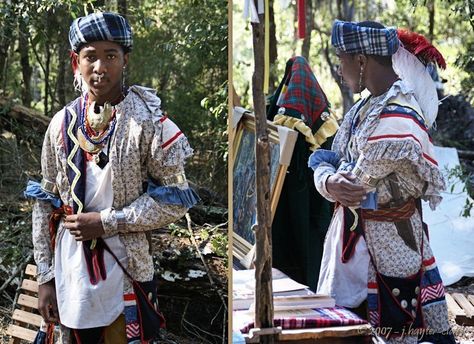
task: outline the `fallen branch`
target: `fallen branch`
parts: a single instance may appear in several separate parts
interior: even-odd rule
[[[39,132],[45,132],[50,122],[51,118],[45,116],[36,111],[19,104],[12,104],[11,101],[5,98],[0,98],[0,107],[6,108],[9,110],[4,116],[12,118],[19,122],[32,128]]]
[[[14,304],[14,299],[12,299],[10,295],[5,291],[0,295],[4,295],[2,296],[9,301],[10,301],[10,303]]]
[[[462,150],[457,149],[458,154],[459,158],[469,160],[474,160],[474,151]]]
[[[211,285],[211,288],[215,290],[219,296],[222,302],[226,312],[227,312],[227,302],[226,304],[223,294],[222,296],[222,291],[218,288],[216,286],[212,277],[210,273],[210,269],[209,269],[201,252],[194,236],[194,234],[192,230],[192,222],[189,213],[186,213],[185,218],[186,216],[188,230],[190,235],[190,239],[196,250],[203,264],[207,274],[209,280]]]
[[[24,258],[20,265],[15,268],[11,275],[3,284],[0,288],[0,293],[1,295],[10,284],[13,280],[20,272],[24,270],[27,264],[31,259],[33,255],[31,251],[25,259]]]

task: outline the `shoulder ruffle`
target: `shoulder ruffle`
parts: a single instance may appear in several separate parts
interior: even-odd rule
[[[391,140],[380,141],[373,143],[369,143],[364,147],[363,152],[364,158],[370,161],[383,160],[390,160],[394,161],[401,160],[406,160],[410,161],[419,175],[427,184],[426,192],[424,192],[423,199],[429,202],[433,210],[440,202],[442,198],[439,193],[446,189],[444,179],[437,165],[428,162],[423,156],[422,147],[416,141],[409,139],[404,139],[395,141]]]
[[[155,159],[162,161],[164,166],[172,166],[184,163],[184,160],[193,155],[193,151],[186,137],[175,123],[167,117],[163,117],[158,121],[154,122],[155,128],[155,134],[151,148]]]
[[[146,121],[151,120],[154,127],[154,135],[151,148],[153,157],[157,160],[162,161],[164,166],[172,166],[180,164],[186,159],[192,155],[193,151],[186,137],[175,123],[164,114],[161,109],[161,100],[156,94],[154,89],[136,85],[129,87],[129,91],[133,97],[132,101],[139,101],[143,103],[149,111],[151,117],[146,117]]]
[[[145,105],[148,109],[152,115],[153,121],[159,120],[163,115],[161,108],[161,99],[157,95],[155,89],[150,88],[136,85],[131,85],[128,92],[132,92],[141,100],[142,100]]]
[[[427,183],[427,187],[422,198],[430,202],[430,206],[433,208],[437,206],[441,200],[440,192],[445,189],[445,183],[442,175],[433,156],[430,156],[434,150],[432,145],[427,136],[422,138],[415,134],[410,136],[393,139],[389,134],[386,139],[381,136],[376,140],[371,140],[374,133],[381,122],[380,115],[389,102],[400,95],[410,100],[413,95],[413,91],[401,81],[397,81],[392,87],[381,99],[376,101],[366,116],[361,133],[357,139],[357,144],[365,159],[370,161],[381,160],[390,160],[394,161],[406,159],[410,161],[421,178]]]

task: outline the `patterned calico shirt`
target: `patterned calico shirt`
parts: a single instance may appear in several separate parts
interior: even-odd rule
[[[115,132],[110,146],[109,159],[112,169],[113,207],[100,211],[102,222],[106,237],[118,234],[126,249],[128,260],[128,271],[137,281],[147,281],[152,280],[154,272],[152,257],[149,252],[149,245],[145,232],[168,224],[182,217],[187,211],[186,206],[167,203],[143,191],[143,183],[151,179],[169,187],[174,187],[185,192],[190,189],[184,177],[184,163],[186,158],[192,155],[192,150],[186,138],[175,124],[160,111],[160,100],[155,94],[154,90],[138,86],[131,86],[125,99],[117,107]],[[70,184],[67,177],[67,163],[62,134],[62,127],[65,114],[64,108],[54,116],[45,135],[41,158],[43,179],[57,186],[59,196],[64,204],[72,204],[72,199]],[[38,283],[43,284],[54,278],[54,253],[51,249],[48,225],[50,215],[53,208],[48,201],[36,200],[33,210],[33,233],[34,257],[38,267]],[[116,214],[119,210],[123,211],[125,218],[125,225],[118,228]],[[130,282],[125,278],[124,292],[132,291]],[[58,232],[65,230],[61,221]]]
[[[420,197],[429,202],[433,209],[441,200],[440,193],[445,187],[444,181],[434,158],[433,147],[416,101],[412,92],[400,79],[385,93],[376,97],[371,97],[354,105],[346,115],[334,140],[332,149],[341,159],[338,169],[344,169],[348,163],[354,163],[366,175],[378,181],[377,185],[378,203],[385,204],[393,199],[386,176],[395,173],[402,198],[406,200],[411,197],[416,198]],[[315,171],[314,179],[318,191],[327,199],[335,201],[327,191],[325,186],[327,178],[336,172],[336,168],[331,164],[322,162]]]

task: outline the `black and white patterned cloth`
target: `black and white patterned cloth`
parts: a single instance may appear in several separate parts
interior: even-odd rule
[[[348,22],[336,20],[334,23],[332,30],[331,43],[334,47],[343,51],[346,53],[358,53],[383,56],[391,56],[397,51],[400,44],[397,34],[397,30],[393,27],[381,28],[376,28],[361,26],[356,22]]]
[[[132,30],[127,20],[123,17],[117,14],[108,12],[99,12],[75,19],[71,25],[69,33],[69,40],[72,50],[77,53],[84,44],[96,41],[109,41],[114,42],[122,46],[126,52],[131,51],[133,45]]]

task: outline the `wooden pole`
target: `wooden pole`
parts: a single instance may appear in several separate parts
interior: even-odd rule
[[[256,235],[256,250],[255,273],[256,284],[255,297],[255,321],[256,327],[262,328],[273,328],[272,270],[271,235],[270,186],[270,145],[266,121],[265,100],[263,91],[264,73],[264,16],[259,14],[259,19],[260,23],[252,23],[254,58],[254,71],[252,81],[252,86],[253,102],[256,121],[256,163],[257,218]],[[274,335],[262,335],[260,338],[260,343],[274,343]],[[254,5],[258,7],[257,0]]]

